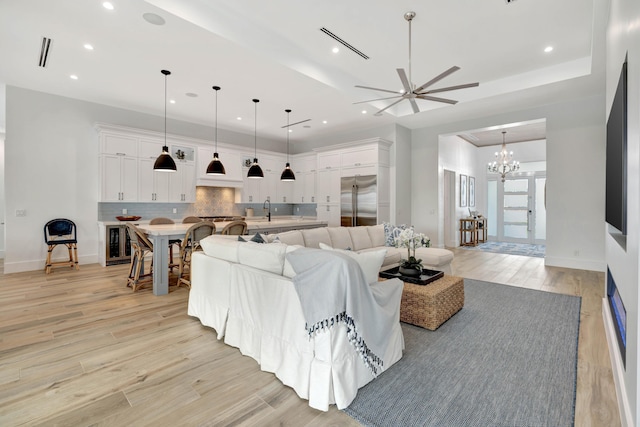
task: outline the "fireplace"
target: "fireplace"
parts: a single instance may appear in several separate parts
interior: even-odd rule
[[[626,309],[617,288],[616,283],[609,269],[607,269],[607,299],[609,303],[612,318],[612,322],[615,330],[619,349],[623,364],[626,368]]]

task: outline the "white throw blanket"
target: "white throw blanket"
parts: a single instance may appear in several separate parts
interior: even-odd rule
[[[310,336],[323,332],[339,323],[345,323],[348,328],[348,339],[360,355],[366,367],[370,369],[375,377],[385,364],[381,358],[384,353],[387,338],[391,333],[394,313],[385,311],[372,292],[358,263],[349,256],[333,251],[305,248],[301,248],[287,254],[286,257],[296,273],[292,280],[299,297],[306,322],[305,328]]]

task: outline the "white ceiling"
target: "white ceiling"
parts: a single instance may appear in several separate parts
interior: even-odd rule
[[[291,123],[310,118],[310,122],[294,126],[290,141],[319,140],[332,134],[396,123],[412,129],[502,111],[517,103],[519,108],[556,101],[558,96],[585,96],[585,90],[602,90],[576,82],[592,73],[594,22],[594,0],[518,0],[507,4],[505,0],[391,0],[233,0],[112,0],[114,11],[103,9],[101,0],[4,0],[0,2],[0,83],[37,90],[163,116],[164,107],[164,77],[159,70],[168,68],[172,73],[167,82],[169,97],[177,102],[167,106],[168,117],[212,126],[214,122],[214,92],[210,86],[219,85],[218,118],[220,128],[254,134],[254,98],[259,98],[257,128],[259,135],[285,140],[286,108],[292,109]],[[380,97],[386,94],[355,88],[355,84],[399,91],[402,87],[395,68],[408,68],[408,25],[403,16],[408,10],[417,12],[412,24],[412,81],[419,86],[454,65],[462,69],[435,84],[432,89],[478,81],[480,87],[440,93],[436,95],[461,101],[456,106],[419,100],[420,114],[411,114],[409,102],[402,102],[379,117],[372,114],[389,103],[385,101],[353,105],[357,102]],[[319,30],[325,27],[370,57],[364,59],[340,45]],[[53,40],[46,68],[37,67],[43,35]],[[165,20],[164,26],[152,25],[142,18],[143,13],[155,13]],[[92,43],[94,51],[83,49],[84,43]],[[545,46],[554,46],[552,53],[544,53]],[[341,48],[337,55],[330,51],[335,45]]]

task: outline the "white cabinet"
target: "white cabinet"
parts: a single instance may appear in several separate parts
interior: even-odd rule
[[[138,197],[137,190],[138,169],[137,158],[128,156],[123,153],[119,154],[101,154],[100,159],[101,193],[100,198],[100,202],[136,202]]]
[[[301,203],[316,203],[316,171],[309,171],[302,174],[303,191]]]
[[[320,170],[336,168],[340,169],[341,165],[341,151],[337,150],[322,152],[318,154],[317,159],[317,169]]]
[[[239,187],[243,180],[242,155],[240,152],[225,148],[219,147],[218,155],[220,160],[224,166],[225,170],[225,175],[207,175],[206,170],[213,157],[215,147],[198,147],[197,158],[197,185],[210,185],[215,184],[215,186],[227,185]]]
[[[145,159],[141,158],[138,161],[138,202],[169,202],[169,179],[172,173],[164,172],[159,172],[152,170],[156,159],[148,158]]]
[[[316,203],[316,154],[308,154],[306,155],[295,156],[292,160],[292,169],[294,170],[296,177],[293,188],[293,203]]]
[[[169,202],[174,202],[191,203],[195,202],[195,163],[187,161],[176,161],[177,170],[173,173],[168,173],[169,177]]]
[[[317,180],[316,185],[317,203],[339,203],[340,199],[340,184],[341,172],[339,168],[331,168],[329,169],[319,170],[317,174]]]
[[[264,179],[265,178],[259,179],[248,178],[247,176],[249,168],[247,167],[243,167],[243,185],[241,190],[241,194],[240,203],[257,203],[261,202],[261,189]],[[236,195],[238,194],[236,191]]]
[[[326,221],[330,227],[337,227],[341,225],[340,216],[340,204],[323,204],[319,203],[317,206],[317,220],[322,221]]]
[[[293,203],[294,199],[294,191],[295,181],[284,181],[280,180],[281,171],[277,178],[277,194],[275,202],[278,203]],[[297,175],[295,179],[298,179]]]
[[[102,135],[100,142],[100,154],[108,154],[132,157],[134,158],[138,156],[138,139],[134,137],[110,134],[107,133]]]

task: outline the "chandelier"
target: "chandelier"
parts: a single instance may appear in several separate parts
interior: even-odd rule
[[[520,163],[513,160],[513,151],[508,152],[506,147],[505,138],[506,131],[502,131],[503,136],[503,140],[502,144],[501,151],[495,153],[496,160],[488,163],[488,171],[492,173],[496,173],[501,175],[502,181],[504,184],[505,180],[505,176],[510,173],[516,172],[520,167]]]

